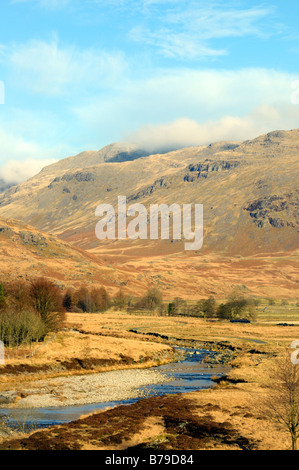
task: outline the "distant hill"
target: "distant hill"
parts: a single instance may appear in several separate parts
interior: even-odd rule
[[[0,216],[22,220],[101,257],[114,266],[128,269],[132,278],[137,277],[143,285],[157,284],[168,293],[175,292],[175,284],[180,286],[179,291],[180,295],[200,293],[206,295],[215,291],[227,292],[235,286],[244,287],[256,293],[277,293],[279,288],[280,295],[295,295],[295,254],[298,249],[299,216],[298,211],[299,129],[289,131],[275,131],[244,142],[222,142],[200,147],[191,147],[163,154],[145,155],[135,148],[114,144],[96,152],[84,152],[75,157],[67,158],[45,168],[36,176],[0,195]],[[198,253],[184,251],[182,242],[172,240],[140,241],[112,241],[100,242],[96,239],[94,231],[97,220],[94,214],[98,204],[105,202],[116,206],[118,195],[126,195],[129,203],[139,202],[147,206],[154,203],[201,203],[204,207],[204,246]]]
[[[122,277],[125,281],[125,276],[119,273],[116,280],[113,270],[105,266],[103,262],[97,257],[56,238],[52,235],[41,232],[32,227],[14,220],[7,220],[0,218],[0,282],[16,279],[25,280],[29,280],[35,277],[44,276],[53,280],[62,287],[78,287],[82,285],[104,285],[118,290]]]
[[[56,163],[45,168],[42,172],[51,172],[54,165],[55,171],[63,171],[97,165],[106,162],[122,162],[135,160],[149,155],[149,151],[143,150],[132,144],[120,143],[115,143],[106,146],[100,150],[94,151],[83,151],[77,155],[60,160]]]
[[[0,193],[1,193],[5,191],[14,185],[15,184],[5,182],[4,180],[0,178]]]

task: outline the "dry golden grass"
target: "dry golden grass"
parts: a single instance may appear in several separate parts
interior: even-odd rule
[[[160,344],[152,340],[144,341],[132,334],[124,334],[124,338],[112,334],[105,336],[95,334],[92,327],[94,317],[100,317],[100,315],[86,315],[84,319],[85,326],[91,324],[91,331],[82,334],[76,331],[62,331],[56,334],[52,334],[47,337],[45,343],[40,343],[28,348],[20,348],[16,350],[5,349],[5,365],[0,367],[0,391],[20,386],[20,377],[22,377],[22,384],[51,377],[78,375],[97,372],[130,368],[142,368],[151,367],[170,360],[172,353],[172,348],[165,344]],[[78,366],[78,361],[83,362],[83,367]]]
[[[78,314],[72,313],[67,315],[67,323],[87,333],[107,335],[113,335],[126,338],[137,338],[134,334],[128,331],[133,329],[143,333],[153,332],[169,336],[204,341],[229,341],[236,344],[242,344],[246,343],[251,344],[253,349],[256,345],[262,350],[265,346],[265,342],[268,348],[277,348],[290,346],[291,342],[299,337],[299,324],[292,327],[284,327],[262,321],[262,323],[258,321],[250,324],[236,323],[231,323],[227,321],[211,321],[200,318],[182,317],[136,316],[120,312],[111,311],[98,315]]]
[[[158,399],[143,400],[137,405],[132,405],[132,413],[128,410],[129,422],[123,414],[117,415],[117,409],[111,411],[115,417],[116,428],[122,437],[118,443],[113,433],[105,438],[100,437],[106,435],[105,412],[82,418],[77,426],[66,425],[54,428],[48,432],[34,433],[28,440],[33,448],[60,445],[64,448],[99,449],[112,449],[119,450],[138,445],[145,446],[154,444],[157,449],[183,449],[187,446],[209,449],[236,450],[243,446],[261,450],[290,449],[290,439],[287,432],[278,428],[259,412],[259,401],[266,395],[269,382],[269,375],[277,356],[289,349],[292,341],[299,337],[299,326],[291,327],[282,327],[272,324],[262,323],[240,324],[221,321],[208,322],[202,319],[173,317],[135,316],[113,311],[102,314],[67,314],[68,327],[76,328],[84,332],[68,331],[62,332],[30,359],[31,363],[48,364],[59,359],[70,360],[74,357],[86,357],[91,356],[103,359],[115,357],[119,354],[126,354],[137,359],[140,354],[155,354],[167,349],[167,344],[162,344],[162,339],[144,335],[137,335],[127,330],[134,329],[144,333],[153,332],[176,338],[204,341],[229,341],[229,345],[239,348],[227,378],[211,389]],[[188,420],[193,420],[198,429],[209,429],[210,423],[219,428],[222,438],[217,437],[217,432],[201,439],[196,435],[180,434],[180,425],[185,426],[184,402],[188,409]],[[14,383],[17,389],[20,377],[7,378],[3,377],[1,388],[6,388]],[[177,423],[178,433],[170,430],[170,422]],[[91,427],[85,425],[85,421],[93,423]],[[61,435],[61,441],[57,442],[56,435]],[[66,370],[65,375],[75,373]],[[11,445],[23,446],[22,442]],[[121,368],[132,367],[124,364]],[[159,399],[164,404],[161,409]],[[168,415],[173,417],[173,421],[169,420]],[[44,377],[42,372],[37,378]],[[27,437],[23,442],[27,445]]]

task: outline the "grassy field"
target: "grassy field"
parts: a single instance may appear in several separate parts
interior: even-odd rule
[[[7,366],[16,367],[14,374],[2,368],[0,386],[3,391],[14,385],[21,393],[23,380],[34,382],[37,387],[39,379],[46,376],[81,374],[91,373],[118,368],[147,367],[171,360],[172,345],[183,340],[191,344],[195,341],[230,348],[234,351],[234,357],[230,363],[231,369],[227,376],[212,389],[180,395],[144,399],[129,407],[122,407],[83,418],[78,421],[2,442],[0,449],[113,449],[118,450],[130,448],[179,449],[232,449],[290,449],[289,434],[277,426],[260,413],[259,402],[267,394],[268,387],[273,388],[270,376],[277,358],[286,353],[291,354],[290,344],[299,337],[299,324],[295,324],[297,308],[293,305],[273,305],[263,311],[263,306],[257,307],[261,311],[256,322],[247,324],[183,317],[139,316],[116,311],[111,311],[101,314],[84,314],[70,313],[67,317],[66,331],[61,332],[44,346],[35,346],[35,355],[25,358],[20,352],[18,357],[9,357]],[[86,368],[71,367],[64,371],[54,367],[62,362],[72,364],[79,358],[86,361]],[[276,323],[291,323],[295,326],[280,326]],[[30,374],[25,366],[33,368]],[[108,361],[115,358],[114,364]]]
[[[299,306],[295,303],[284,305],[282,303],[278,304],[270,305],[266,302],[261,302],[261,304],[257,310],[258,314],[257,318],[259,322],[286,322],[299,323]]]
[[[190,317],[168,317],[151,314],[134,315],[119,311],[110,311],[99,314],[87,314],[69,313],[67,317],[66,328],[57,334],[50,334],[44,343],[36,344],[29,348],[5,349],[5,366],[0,366],[0,390],[4,389],[17,379],[19,374],[23,374],[23,379],[27,381],[38,379],[43,375],[56,376],[74,374],[83,374],[129,367],[148,367],[171,360],[171,348],[176,338],[190,341],[213,342],[228,341],[236,346],[242,344],[252,348],[255,343],[262,349],[274,351],[289,347],[294,340],[299,339],[298,307],[294,305],[280,306],[282,305],[266,306],[260,305],[257,309],[258,313],[257,321],[247,324]],[[169,337],[169,342],[160,337],[154,337],[152,333]],[[294,326],[279,326],[279,323],[286,323]]]
[[[83,332],[87,333],[123,337],[130,335],[129,330],[136,330],[141,333],[149,332],[167,336],[206,341],[214,341],[251,342],[255,340],[264,342],[271,346],[286,346],[299,336],[299,308],[295,306],[272,306],[264,312],[261,305],[257,310],[257,321],[250,323],[231,323],[227,321],[213,320],[191,317],[164,317],[152,315],[148,316],[144,315],[139,316],[120,312],[109,312],[99,315],[69,314],[67,319],[69,324]],[[279,323],[291,323],[295,326],[278,326]]]

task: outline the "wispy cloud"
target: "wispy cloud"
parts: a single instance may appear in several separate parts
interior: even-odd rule
[[[269,18],[273,13],[273,9],[269,7],[255,7],[244,9],[228,6],[221,6],[211,3],[209,7],[202,7],[196,2],[186,0],[185,2],[163,2],[165,8],[155,17],[156,21],[151,22],[151,12],[149,8],[147,18],[130,30],[130,37],[137,42],[153,46],[165,57],[178,57],[192,59],[208,56],[226,55],[227,51],[223,47],[217,48],[211,46],[211,41],[218,39],[247,36],[251,35],[262,37],[269,36],[272,32],[269,26],[265,27]]]
[[[141,79],[136,78],[126,82],[112,95],[97,97],[72,108],[74,112],[86,131],[100,134],[102,128],[109,129],[109,139],[114,139],[122,134],[127,135],[134,129],[159,122],[160,124],[172,122],[187,117],[192,121],[202,123],[211,121],[216,122],[224,116],[237,116],[241,117],[247,115],[251,109],[263,104],[271,106],[276,103],[290,103],[291,90],[291,84],[297,78],[295,74],[291,74],[264,69],[254,68],[247,68],[239,70],[201,70],[196,71],[189,68],[184,69],[158,70],[154,76]],[[296,122],[295,116],[293,116],[293,128]]]
[[[60,158],[75,154],[75,148],[70,145],[67,136],[68,127],[61,116],[46,110],[38,113],[33,110],[26,110],[22,108],[8,108],[6,113],[0,116],[0,156],[4,157],[3,165],[0,164],[0,178],[9,183],[18,183],[27,179],[37,173],[43,167],[58,160]]]
[[[124,56],[121,52],[107,52],[103,50],[89,49],[83,49],[70,45],[61,45],[57,37],[49,41],[32,40],[23,44],[15,44],[7,46],[0,57],[0,62],[3,62],[11,71],[13,76],[22,77],[22,86],[24,86],[32,92],[47,95],[57,95],[73,92],[77,88],[80,94],[80,85],[82,85],[82,94],[84,90],[84,86],[98,87],[106,85],[110,87],[113,83],[126,68],[126,62]]]
[[[268,18],[273,12],[273,8],[255,7],[244,9],[233,8],[228,5],[225,7],[213,6],[213,3],[208,7],[203,8],[199,6],[195,6],[191,4],[190,7],[185,10],[177,12],[170,12],[165,19],[168,24],[179,25],[184,28],[195,33],[203,39],[207,39],[231,37],[240,37],[250,35],[260,35],[264,36],[264,20]]]
[[[11,0],[10,4],[15,4],[28,3],[33,4],[50,9],[54,9],[61,8],[67,5],[73,1],[74,0]]]
[[[282,14],[281,2],[251,2],[247,0],[236,0],[203,2],[199,0],[6,0],[7,18],[28,11],[34,27],[11,32],[10,24],[0,46],[1,79],[5,83],[7,92],[7,105],[2,109],[4,118],[0,121],[0,159],[16,161],[29,158],[46,160],[53,157],[59,158],[88,148],[93,149],[124,138],[133,139],[147,146],[174,146],[197,145],[220,139],[243,139],[277,127],[295,127],[298,122],[298,106],[290,107],[291,83],[299,77],[286,71],[294,70],[294,56],[287,49],[291,44],[284,39],[296,26],[290,13]],[[57,143],[64,143],[64,155],[59,149]],[[58,33],[53,35],[53,23]],[[297,43],[292,41],[294,52]]]
[[[188,32],[173,32],[167,28],[156,31],[152,31],[149,29],[139,26],[131,30],[130,37],[136,41],[140,42],[144,42],[148,45],[154,46],[159,50],[160,54],[168,58],[181,58],[194,59],[199,57],[214,56],[219,56],[226,55],[227,51],[223,49],[217,49],[209,47],[204,40],[193,38]]]

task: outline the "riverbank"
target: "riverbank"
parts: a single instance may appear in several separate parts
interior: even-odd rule
[[[1,397],[3,405],[7,403],[9,407],[26,409],[35,408],[62,407],[84,404],[120,401],[135,398],[141,398],[146,396],[146,391],[139,390],[140,388],[156,384],[160,384],[169,380],[162,374],[154,369],[131,369],[127,370],[121,370],[68,377],[60,377],[53,379],[41,380],[29,387],[24,386],[21,393],[17,395],[15,391],[3,392]]]
[[[51,379],[68,378],[96,374],[109,371],[126,370],[145,370],[161,364],[176,360],[177,354],[172,346],[148,339],[145,341],[135,337],[136,335],[124,332],[120,338],[113,335],[103,336],[91,333],[82,333],[74,330],[71,323],[70,327],[56,334],[49,335],[45,342],[34,345],[30,348],[23,347],[16,350],[5,349],[5,364],[0,366],[0,406],[16,402],[26,393],[26,389],[44,387],[44,382]]]
[[[124,338],[138,342],[146,351],[153,343],[158,348],[167,348],[172,351],[172,344],[184,346],[201,347],[217,351],[216,355],[202,362],[213,371],[213,366],[227,362],[231,369],[224,379],[215,378],[215,387],[209,390],[157,397],[145,398],[129,406],[119,406],[111,410],[95,413],[87,417],[41,431],[36,431],[29,436],[7,439],[1,444],[0,449],[103,449],[111,448],[116,450],[136,448],[175,449],[289,449],[288,435],[272,424],[259,410],[258,403],[267,391],[269,375],[277,356],[290,347],[291,342],[299,336],[299,327],[282,327],[277,325],[241,324],[230,324],[226,322],[206,322],[200,319],[148,317],[136,318],[113,313],[100,316],[92,316],[89,323],[84,316],[73,316],[77,337],[89,334],[101,341],[108,339],[116,344]],[[57,400],[54,394],[60,387],[54,382],[52,399]],[[23,396],[14,405],[22,404],[29,397]],[[82,381],[81,390],[84,395],[84,386]],[[146,372],[153,372],[152,368],[144,370]],[[41,381],[35,380],[37,387]],[[72,379],[69,385],[71,390]],[[82,376],[87,380],[87,375]]]
[[[253,405],[260,392],[259,388],[253,385],[249,388],[241,384],[223,386],[191,393],[145,398],[131,405],[122,405],[107,411],[99,412],[72,422],[34,432],[30,435],[7,439],[0,444],[0,450],[123,450],[132,451],[144,449],[157,451],[170,450],[286,450],[290,448],[290,440],[288,435],[260,414]]]

